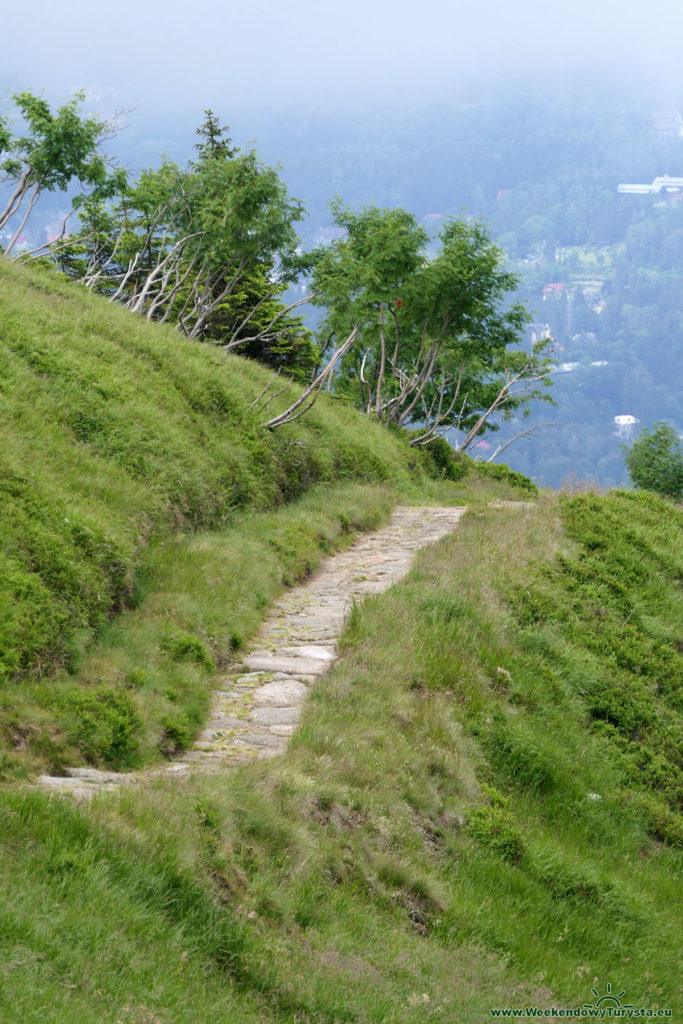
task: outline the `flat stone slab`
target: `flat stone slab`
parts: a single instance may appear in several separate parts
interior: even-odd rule
[[[278,680],[265,684],[254,691],[253,697],[256,702],[274,707],[288,707],[303,702],[308,692],[308,686],[296,680],[289,679],[287,680]]]
[[[252,732],[243,734],[235,740],[235,746],[246,746],[259,748],[262,747],[284,749],[285,741],[283,737],[277,736],[269,732]]]
[[[203,731],[200,735],[213,731],[220,731],[239,728],[243,723],[243,719],[233,716],[222,714],[213,714],[211,720],[211,727]]]
[[[102,785],[111,784],[119,784],[125,781],[131,777],[121,773],[104,771],[93,768],[85,767],[75,767],[66,769],[67,774],[70,778]]]
[[[285,647],[281,648],[278,652],[279,655],[317,659],[328,662],[336,660],[336,647],[330,647],[310,644],[312,645],[305,645]]]
[[[317,658],[293,657],[281,657],[265,654],[255,654],[245,659],[249,667],[261,671],[282,672],[294,675],[302,674],[307,675],[322,675],[328,668],[327,662]]]
[[[269,726],[278,725],[288,725],[298,722],[300,715],[300,711],[299,707],[283,706],[271,706],[267,705],[259,707],[253,709],[250,714],[250,719]]]

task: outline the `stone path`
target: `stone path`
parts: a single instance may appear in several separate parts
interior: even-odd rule
[[[297,726],[307,693],[337,657],[337,641],[353,604],[368,594],[380,593],[407,574],[415,551],[454,530],[465,509],[461,507],[418,507],[398,506],[385,527],[365,535],[346,550],[326,560],[314,578],[284,593],[272,608],[241,666],[223,680],[221,689],[215,692],[209,723],[182,760],[160,769],[128,776],[86,768],[67,769],[67,777],[40,776],[38,782],[55,790],[68,791],[81,799],[120,783],[160,774],[203,770],[214,771],[253,758],[267,758],[282,752]]]

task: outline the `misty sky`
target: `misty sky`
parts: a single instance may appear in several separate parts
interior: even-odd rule
[[[476,81],[501,82],[520,76],[542,79],[549,75],[598,75],[657,86],[661,103],[674,105],[681,93],[680,41],[683,36],[683,4],[678,0],[663,0],[650,7],[634,0],[488,0],[464,4],[461,0],[350,0],[344,4],[327,5],[311,0],[250,0],[118,0],[113,4],[96,4],[91,0],[27,0],[4,5],[1,22],[4,40],[2,64],[5,92],[28,87],[54,100],[65,99],[78,85],[98,88],[105,106],[134,108],[146,118],[183,117],[209,106],[219,110],[239,110],[331,107],[406,99],[431,100]]]

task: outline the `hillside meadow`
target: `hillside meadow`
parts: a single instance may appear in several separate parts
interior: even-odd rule
[[[681,512],[648,493],[545,495],[507,471],[454,462],[444,447],[418,457],[403,437],[382,431],[326,396],[304,419],[273,435],[262,429],[258,402],[270,374],[256,365],[180,339],[52,277],[0,265],[2,492],[0,877],[6,897],[0,909],[0,1021],[139,1024],[278,1022],[392,1024],[487,1021],[493,1008],[584,1007],[611,991],[638,1007],[680,1013],[681,883]],[[154,777],[80,805],[29,785],[36,771],[84,762],[124,769],[161,762],[189,744],[204,718],[211,688],[247,642],[278,592],[311,572],[320,558],[385,520],[396,501],[469,505],[456,532],[420,553],[402,583],[354,608],[341,640],[342,657],[314,689],[285,756],[212,776]]]
[[[680,760],[680,609],[669,545],[681,528],[674,509],[654,499],[617,496],[542,499],[532,507],[474,509],[450,537],[419,554],[412,574],[387,594],[367,601],[353,613],[343,638],[343,657],[312,693],[301,725],[282,759],[240,766],[229,774],[143,784],[81,804],[8,785],[0,793],[3,818],[2,873],[10,898],[3,907],[5,1020],[39,1021],[48,1006],[54,1020],[138,1022],[245,1021],[388,1022],[489,1020],[492,1007],[580,1007],[611,990],[654,1012],[681,1007],[679,970],[681,871]],[[629,574],[628,596],[615,585],[615,566]]]
[[[310,574],[322,555],[347,544],[356,532],[384,522],[397,496],[433,500],[459,476],[475,500],[480,488],[503,495],[534,485],[499,468],[454,463],[447,445],[424,451],[411,450],[406,437],[385,430],[326,395],[305,417],[275,432],[264,429],[262,423],[299,393],[285,382],[266,392],[273,374],[256,363],[183,338],[175,330],[154,325],[53,274],[0,263],[0,676],[4,697],[0,712],[0,771],[12,775],[84,762],[124,769],[172,756],[190,743],[203,722],[218,673],[233,661],[280,588]],[[458,501],[467,492],[450,487]]]

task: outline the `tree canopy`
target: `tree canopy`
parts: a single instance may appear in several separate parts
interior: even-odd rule
[[[296,279],[302,264],[295,225],[303,215],[302,205],[291,197],[275,169],[262,163],[255,152],[243,153],[231,145],[227,132],[210,109],[198,131],[197,158],[183,167],[170,161],[142,172],[135,180],[126,179],[112,203],[95,196],[81,208],[81,234],[59,249],[59,261],[66,272],[147,319],[173,323],[189,338],[208,341],[230,350],[236,349],[299,375],[312,368],[318,356],[309,332],[280,297]]]
[[[48,103],[30,92],[13,93],[12,100],[21,118],[23,134],[13,132],[7,119],[0,118],[0,184],[9,185],[9,195],[0,213],[0,233],[13,221],[8,244],[3,248],[6,257],[12,252],[42,192],[65,191],[76,179],[81,190],[74,198],[72,206],[75,210],[87,194],[102,200],[113,195],[123,184],[121,172],[108,166],[99,146],[109,127],[106,122],[82,115],[79,109],[84,99],[83,93],[79,93],[53,113]]]
[[[529,354],[518,346],[529,317],[524,307],[510,299],[518,281],[504,269],[503,256],[481,223],[458,219],[448,220],[439,234],[439,247],[431,248],[428,234],[408,211],[370,207],[355,213],[336,200],[332,207],[336,223],[344,234],[314,255],[312,274],[313,301],[327,310],[320,331],[322,350],[331,351],[356,329],[356,340],[343,357],[335,385],[337,391],[350,397],[358,407],[385,424],[400,427],[420,425],[414,443],[425,443],[436,435],[457,428],[464,432],[459,447],[467,449],[485,425],[494,430],[493,412],[509,415],[525,407],[531,398],[544,397],[548,368],[541,345]]]
[[[643,429],[630,448],[623,446],[626,464],[632,481],[638,488],[651,490],[669,498],[680,499],[683,495],[683,451],[677,432],[668,424],[662,421],[654,424],[651,429]]]
[[[497,431],[500,419],[523,416],[531,399],[548,397],[549,370],[544,341],[527,352],[520,343],[530,316],[513,296],[518,284],[482,222],[459,218],[447,219],[435,241],[407,210],[368,207],[355,212],[337,199],[331,207],[340,237],[309,254],[302,254],[295,226],[303,217],[302,203],[291,197],[276,168],[265,165],[254,151],[243,152],[233,145],[228,130],[209,109],[196,133],[195,156],[183,167],[168,159],[134,177],[120,169],[112,171],[98,148],[107,125],[79,114],[80,94],[53,114],[46,103],[25,92],[14,97],[28,131],[19,139],[0,121],[5,176],[14,186],[0,223],[15,215],[28,196],[24,217],[5,252],[9,253],[41,192],[80,182],[77,235],[62,234],[50,247],[50,258],[68,275],[147,319],[175,324],[185,336],[244,353],[309,382],[300,402],[267,422],[272,429],[304,413],[324,386],[388,427],[413,429],[412,444],[421,445],[447,433],[465,452],[484,431]],[[325,311],[315,338],[295,310],[309,300]],[[303,276],[309,293],[292,301],[292,286],[300,287]],[[42,258],[44,245],[20,258]]]

